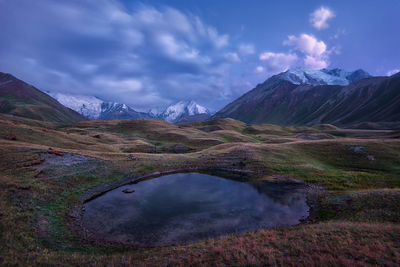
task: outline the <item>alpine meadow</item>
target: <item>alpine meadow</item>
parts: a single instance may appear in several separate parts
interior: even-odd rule
[[[1,41],[0,46],[0,266],[400,266],[400,62],[398,24],[400,1],[335,1],[151,0],[59,0],[0,0]]]

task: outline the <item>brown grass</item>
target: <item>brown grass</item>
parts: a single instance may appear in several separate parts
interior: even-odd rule
[[[181,125],[174,125],[157,120],[101,121],[85,121],[70,125],[52,124],[5,115],[0,116],[0,265],[45,265],[138,266],[195,265],[237,266],[250,265],[296,266],[329,266],[338,265],[353,266],[376,265],[396,266],[400,264],[399,190],[400,182],[400,142],[395,132],[345,130],[326,125],[312,128],[304,127],[283,127],[271,125],[249,125],[228,119]],[[261,231],[181,246],[140,250],[123,247],[103,247],[85,243],[68,226],[71,222],[68,212],[87,191],[102,184],[118,181],[131,176],[157,171],[191,167],[207,167],[240,168],[260,173],[259,179],[269,179],[270,175],[284,175],[325,186],[331,193],[320,205],[322,223]],[[53,165],[43,159],[50,147],[65,154],[56,157],[63,159],[71,153],[90,157],[89,161],[73,166]],[[335,139],[317,140],[299,140],[296,135],[333,135]],[[192,149],[186,153],[180,154],[168,149],[176,144],[181,144]],[[352,150],[353,146],[363,146],[363,152],[357,154]],[[3,137],[11,133],[15,134],[17,140],[7,140]],[[367,155],[373,155],[375,160],[368,159]]]

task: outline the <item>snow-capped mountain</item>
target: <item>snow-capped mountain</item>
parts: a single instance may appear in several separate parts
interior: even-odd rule
[[[200,120],[205,120],[211,116],[211,114],[209,110],[193,101],[181,101],[166,108],[163,112],[159,112],[160,109],[154,108],[147,112],[139,112],[135,110],[128,105],[122,103],[110,102],[105,101],[93,96],[89,96],[68,94],[47,92],[50,95],[63,105],[77,112],[86,118],[91,119],[111,120],[116,119],[127,119],[150,118],[155,118],[165,120],[173,123],[199,121]]]
[[[363,70],[360,69],[352,72],[349,72],[338,68],[329,70],[329,69],[314,70],[305,68],[295,68],[282,73],[277,76],[282,78],[294,84],[299,84],[322,85],[340,85],[344,86],[365,78],[372,77],[372,76]]]
[[[188,116],[192,116],[202,114],[209,114],[210,116],[211,112],[208,109],[200,105],[193,101],[179,101],[179,102],[173,105],[168,106],[160,115],[159,113],[159,118],[165,120],[169,122],[174,122],[178,121],[181,117]]]
[[[155,118],[152,115],[144,112],[139,112],[133,109],[129,106],[125,104],[118,103],[112,102],[103,102],[101,108],[102,106],[102,112],[99,118],[103,120],[124,119],[134,119]]]
[[[60,103],[65,106],[79,113],[86,118],[93,119],[99,119],[102,112],[102,105],[104,101],[100,99],[92,96],[75,95],[47,92]]]
[[[251,124],[268,123],[282,125],[300,125],[331,124],[341,127],[358,127],[358,125],[373,125],[377,124],[386,125],[392,125],[400,121],[400,96],[399,92],[400,84],[400,74],[388,77],[372,77],[364,71],[360,70],[352,72],[347,72],[339,69],[314,71],[299,69],[295,69],[271,77],[226,106],[215,114],[212,118],[231,118]]]
[[[150,118],[155,118],[150,114],[136,111],[132,108],[125,104],[113,102],[107,102],[93,96],[75,95],[70,94],[54,93],[49,92],[50,95],[63,105],[74,110],[79,113],[83,116],[89,119],[99,119],[103,120],[122,119]]]

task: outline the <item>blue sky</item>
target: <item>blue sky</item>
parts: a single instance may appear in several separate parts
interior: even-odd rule
[[[43,90],[86,95],[94,95],[106,100],[126,103],[139,110],[164,107],[180,100],[193,100],[213,110],[219,109],[272,75],[294,67],[307,67],[315,69],[340,67],[347,70],[364,69],[374,75],[386,75],[400,70],[400,40],[398,17],[400,13],[400,0],[371,1],[314,1],[174,0],[164,1],[96,0],[91,1],[81,0],[0,0],[0,19],[1,31],[0,54],[0,71],[11,73]]]

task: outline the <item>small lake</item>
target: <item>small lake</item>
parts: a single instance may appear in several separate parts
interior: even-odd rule
[[[297,183],[274,183],[268,182],[246,183],[210,175],[198,173],[177,173],[143,181],[115,189],[85,204],[85,212],[83,216],[83,225],[98,238],[111,241],[129,242],[133,244],[152,246],[167,245],[191,242],[214,237],[257,230],[261,228],[295,225],[308,216],[309,210],[306,200],[305,185]],[[134,190],[134,193],[123,193],[127,190]]]

